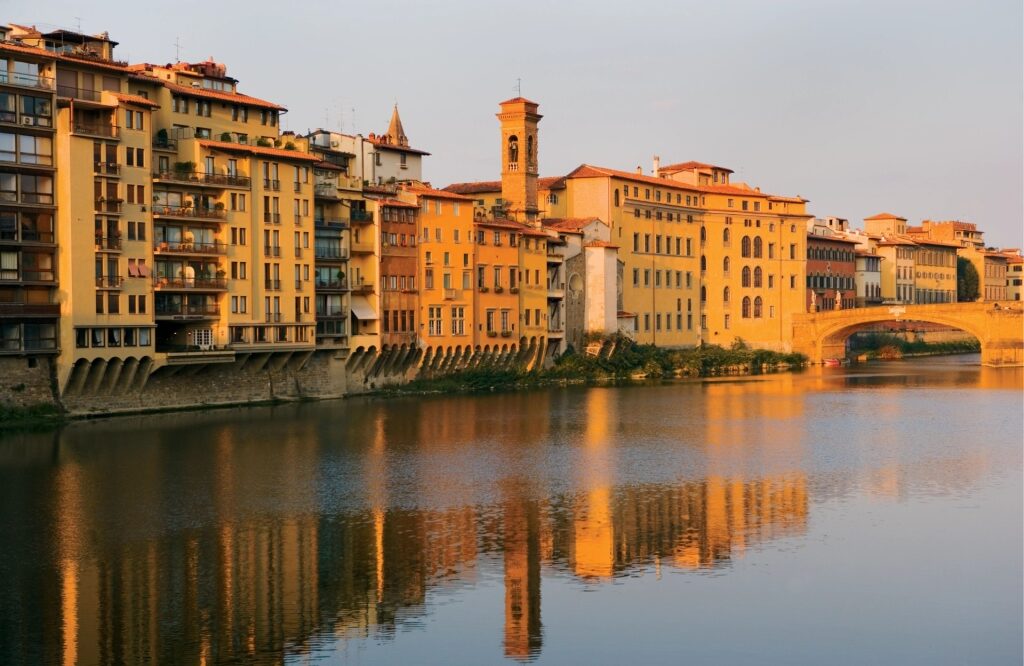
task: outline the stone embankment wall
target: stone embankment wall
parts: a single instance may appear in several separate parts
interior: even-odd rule
[[[9,409],[26,409],[42,405],[56,405],[54,386],[55,378],[51,357],[0,357],[0,408]]]

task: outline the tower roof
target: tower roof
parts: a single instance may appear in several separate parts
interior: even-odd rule
[[[401,146],[408,146],[408,139],[406,135],[401,121],[396,103],[394,106],[389,125],[387,135],[391,143]]]

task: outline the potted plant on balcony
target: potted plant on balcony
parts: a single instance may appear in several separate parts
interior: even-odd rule
[[[217,211],[224,211],[225,209],[225,204],[219,201],[214,204],[214,209]]]
[[[156,132],[155,139],[155,145],[161,147],[165,147],[169,146],[169,138],[167,130],[165,128],[161,128]]]
[[[229,143],[233,142],[232,136],[231,133],[227,132],[222,132],[220,136],[220,140],[223,142],[227,142]]]

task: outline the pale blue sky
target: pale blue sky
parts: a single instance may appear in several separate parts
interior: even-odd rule
[[[585,1],[497,3],[481,1],[424,2],[308,0],[294,5],[236,0],[116,3],[4,0],[2,21],[110,32],[123,59],[163,63],[174,61],[176,37],[186,61],[212,57],[226,63],[244,92],[286,104],[285,128],[300,131],[341,122],[345,131],[383,131],[396,100],[413,145],[431,151],[424,177],[436,184],[498,178],[496,103],[513,95],[520,76],[523,94],[541,104],[540,158],[543,176],[563,174],[585,162],[629,170],[641,164],[648,173],[655,153],[666,163],[693,159],[729,166],[740,179],[769,191],[810,198],[812,213],[859,219],[883,210],[910,218],[965,219],[982,225],[991,244],[1021,246],[1024,163],[1024,19],[1020,0],[981,0],[972,2],[807,0],[720,2]]]

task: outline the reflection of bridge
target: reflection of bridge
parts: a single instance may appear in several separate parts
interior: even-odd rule
[[[853,333],[879,323],[903,320],[930,322],[962,330],[976,337],[981,345],[982,363],[986,365],[1024,365],[1024,312],[1019,305],[997,307],[992,303],[948,303],[942,304],[873,307],[793,315],[793,350],[807,355],[815,364],[827,358],[842,358],[845,354],[846,339]]]

